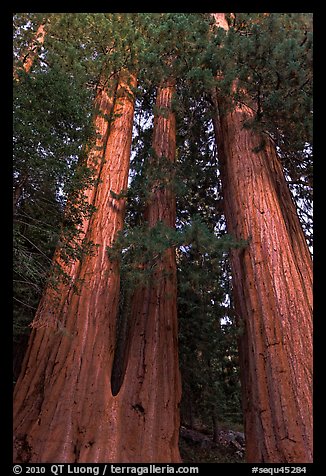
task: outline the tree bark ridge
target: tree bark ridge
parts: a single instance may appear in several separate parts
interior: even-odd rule
[[[229,232],[239,239],[249,239],[249,244],[244,250],[232,250],[231,258],[235,304],[244,333],[240,340],[243,394],[245,421],[247,462],[312,462],[312,261],[286,181],[274,146],[269,138],[263,141],[263,137],[243,125],[254,116],[252,109],[243,105],[227,110],[222,98],[218,98],[220,113],[215,119],[215,129],[218,143],[225,212]]]

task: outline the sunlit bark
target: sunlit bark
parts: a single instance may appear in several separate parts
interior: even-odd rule
[[[179,423],[179,405],[181,394],[177,344],[176,269],[175,249],[169,247],[157,261],[150,284],[145,284],[136,290],[131,301],[130,326],[123,382],[116,398],[121,429],[115,460],[129,462],[180,462],[178,445]],[[160,168],[160,157],[171,162],[175,162],[176,142],[175,118],[171,108],[171,104],[174,91],[174,83],[170,80],[158,89],[156,104],[157,114],[154,119],[153,146],[156,156],[155,165]],[[170,177],[164,186],[154,182],[145,213],[145,220],[150,228],[161,222],[170,227],[175,227],[176,213],[176,203]]]
[[[298,218],[293,200],[287,186],[281,165],[274,145],[268,136],[263,136],[243,126],[254,114],[250,107],[234,105],[231,111],[217,90],[214,98],[218,111],[214,120],[216,139],[218,145],[225,214],[229,233],[240,239],[249,239],[249,245],[243,249],[232,250],[231,257],[235,306],[242,331],[240,339],[241,363],[247,458],[247,462],[312,462],[312,260]]]
[[[33,329],[21,373],[15,388],[14,403],[14,460],[26,462],[93,462],[109,460],[112,436],[112,401],[110,379],[115,339],[115,326],[119,292],[119,275],[118,264],[109,261],[106,248],[112,245],[118,231],[122,228],[126,199],[112,197],[111,190],[117,195],[127,188],[134,108],[133,91],[136,81],[134,76],[125,74],[120,77],[113,111],[114,119],[112,123],[99,173],[99,182],[95,191],[94,202],[96,209],[88,225],[86,238],[95,243],[96,247],[93,254],[86,255],[81,262],[69,271],[80,284],[78,294],[70,287],[68,294],[59,303],[51,299],[42,299],[37,315],[38,325]]]

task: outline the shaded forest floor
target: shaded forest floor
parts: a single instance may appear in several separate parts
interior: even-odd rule
[[[221,426],[216,443],[213,440],[213,436],[203,429],[200,431],[184,427],[181,427],[179,445],[181,457],[184,463],[245,463],[245,442],[242,428],[232,427]]]

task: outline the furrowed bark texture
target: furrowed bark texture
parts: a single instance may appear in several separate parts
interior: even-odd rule
[[[60,325],[58,319],[60,315],[59,311],[65,306],[69,293],[71,293],[74,286],[79,287],[82,285],[78,271],[80,264],[79,260],[75,259],[71,259],[67,263],[62,256],[62,248],[65,242],[67,238],[63,235],[60,240],[63,244],[57,247],[54,254],[53,261],[54,272],[57,276],[57,282],[55,287],[51,286],[47,286],[39,304],[37,312],[32,323],[32,327],[39,328],[44,326],[56,328]],[[100,86],[98,87],[95,99],[95,113],[94,124],[96,136],[95,143],[89,151],[87,155],[86,166],[92,169],[93,177],[100,179],[101,170],[108,140],[109,128],[109,119],[110,115],[112,121],[113,106],[117,92],[117,83],[111,85],[111,89]],[[83,216],[81,222],[77,227],[76,233],[78,234],[77,240],[81,243],[84,238],[86,242],[92,238],[87,233],[90,221],[89,217]],[[95,206],[95,199],[97,191],[96,184],[87,189],[77,193],[83,195],[83,204]],[[74,206],[74,200],[70,197],[68,200],[65,211],[65,219],[69,219],[69,216]],[[57,267],[64,273],[64,277],[58,275]]]
[[[181,396],[181,388],[178,364],[177,341],[176,274],[175,249],[169,248],[159,260],[150,284],[137,289],[132,299],[131,308],[129,347],[123,383],[117,397],[119,407],[122,431],[115,460],[127,462],[155,462],[168,463],[181,461],[178,446],[179,420],[179,404]],[[158,88],[156,107],[163,110],[163,115],[159,112],[154,119],[153,148],[159,161],[162,156],[172,162],[175,161],[176,140],[175,117],[170,107],[175,88],[171,81]],[[154,184],[145,215],[149,227],[153,227],[160,221],[170,227],[174,227],[176,218],[176,200],[170,184],[160,187]]]
[[[244,123],[253,118],[253,110],[245,106],[236,106],[231,112],[227,110],[224,100],[217,95],[220,116],[215,118],[215,128],[219,150],[225,213],[229,232],[239,239],[249,239],[249,245],[243,250],[233,250],[231,257],[235,306],[244,331],[240,340],[241,366],[246,440],[247,462],[303,463],[312,461],[312,261],[290,192],[274,145],[270,139],[244,127]]]
[[[237,238],[251,239],[245,250],[232,250],[231,259],[236,310],[245,332],[241,338],[242,372],[247,458],[247,462],[312,462],[312,267],[311,258],[281,166],[273,145],[268,139],[264,149],[256,154],[253,149],[259,146],[261,138],[251,131],[243,128],[243,121],[248,119],[249,108],[242,108],[221,116],[221,127],[219,136],[222,184],[228,231]]]
[[[55,328],[47,326],[33,329],[20,378],[16,384],[14,398],[14,462],[94,462],[110,460],[110,450],[112,438],[112,399],[110,381],[115,339],[115,324],[119,292],[119,275],[118,264],[109,262],[106,250],[112,243],[123,224],[125,200],[113,198],[110,191],[118,194],[127,187],[132,132],[134,105],[133,96],[130,86],[135,86],[136,81],[134,76],[120,78],[113,113],[116,117],[112,123],[99,175],[100,179],[94,198],[95,211],[88,226],[86,237],[98,245],[93,255],[87,255],[75,270],[78,279],[83,282],[78,294],[70,291],[58,308],[49,309],[46,305],[41,311],[48,315],[52,313],[57,324]]]
[[[103,156],[104,156],[110,131],[110,121],[112,121],[113,106],[116,98],[118,83],[115,79],[108,84],[100,82],[97,88],[97,93],[95,99],[95,111],[96,113],[94,123],[96,136],[95,143],[87,155],[86,166],[92,169],[92,173],[94,177],[99,178],[101,170]],[[95,185],[82,192],[85,201],[87,205],[94,205],[94,202],[97,190],[96,184]],[[84,218],[79,228],[80,234],[85,235],[88,227],[89,219]]]
[[[65,261],[62,256],[62,247],[68,242],[66,237],[63,232],[59,241],[64,245],[57,246],[52,261],[52,271],[56,282],[54,286],[50,285],[46,286],[40,301],[37,312],[31,325],[32,327],[39,328],[43,326],[57,328],[60,314],[57,309],[62,309],[67,298],[73,287],[82,284],[77,281],[79,262],[77,259],[70,259],[69,262]],[[109,130],[109,122],[108,118],[112,115],[112,109],[117,87],[117,81],[112,81],[108,88],[100,84],[97,90],[94,107],[95,112],[94,121],[94,125],[96,136],[95,143],[90,149],[87,154],[86,166],[91,168],[94,177],[99,178],[99,175],[107,141]],[[77,226],[76,236],[76,240],[80,245],[85,237],[90,219],[84,215],[82,218],[81,224]],[[78,194],[83,195],[82,200],[84,205],[94,205],[94,201],[96,192],[96,184]],[[17,355],[16,364],[15,368],[19,375],[22,362],[27,346],[27,341]],[[74,202],[71,196],[68,200],[64,213],[65,219],[69,219],[70,212],[73,212]],[[19,193],[22,194],[24,182],[21,182]],[[14,201],[14,211],[16,211],[18,201]],[[74,246],[72,242],[67,245]],[[26,175],[25,181],[29,180]]]

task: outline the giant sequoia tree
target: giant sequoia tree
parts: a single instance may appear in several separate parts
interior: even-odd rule
[[[181,422],[194,425],[199,422],[218,439],[219,422],[231,414],[240,416],[236,341],[239,337],[242,400],[248,462],[308,462],[312,460],[311,335],[311,259],[306,241],[311,239],[310,203],[311,199],[311,17],[305,14],[15,14],[14,132],[15,266],[16,325],[18,338],[29,322],[32,329],[23,365],[14,392],[14,457],[16,462],[179,462],[179,406],[183,387]],[[231,280],[227,255],[230,248]]]
[[[113,356],[115,320],[119,290],[119,278],[116,265],[107,260],[106,250],[123,224],[124,200],[112,197],[111,193],[119,194],[127,185],[133,117],[133,89],[135,85],[135,75],[122,70],[119,75],[114,101],[109,136],[105,134],[105,123],[101,126],[99,118],[96,124],[101,143],[93,146],[103,150],[102,141],[106,139],[105,151],[99,158],[95,148],[89,151],[90,162],[97,158],[98,183],[95,193],[91,190],[88,194],[96,209],[87,225],[83,223],[82,230],[86,235],[87,240],[94,243],[95,250],[77,263],[65,266],[64,270],[70,279],[68,283],[54,290],[48,285],[38,307],[22,372],[15,389],[14,427],[16,432],[15,449],[16,459],[23,461],[71,461],[93,459],[93,456],[85,456],[84,452],[94,451],[98,453],[98,448],[107,449],[103,442],[97,448],[94,431],[100,433],[102,439],[106,437],[97,424],[92,430],[88,423],[91,414],[81,408],[88,402],[91,413],[105,413],[106,403],[104,397],[105,374],[109,374]],[[100,97],[100,113],[110,113],[110,107],[104,105]],[[59,394],[65,394],[64,406],[57,406],[56,401]],[[89,368],[95,366],[94,358],[102,371],[93,373]],[[84,392],[87,387],[90,393],[89,398],[82,398],[77,395]],[[83,359],[89,352],[85,350],[85,346],[92,350],[94,357]],[[100,395],[97,404],[90,395]],[[62,432],[62,421],[67,422],[66,431]],[[45,428],[52,428],[54,432],[43,434]],[[77,415],[87,419],[85,426]],[[46,425],[37,425],[41,419]],[[97,339],[99,331],[103,339]],[[56,252],[54,260],[59,260]],[[102,89],[99,94],[106,95]],[[102,391],[96,389],[100,384]],[[107,347],[107,353],[101,350]],[[87,442],[94,441],[95,446]],[[88,381],[91,375],[93,382]]]
[[[115,318],[118,303],[119,279],[117,266],[108,260],[106,250],[123,224],[124,200],[113,198],[109,191],[118,194],[127,187],[133,115],[133,105],[130,87],[135,85],[132,74],[125,78],[123,74],[119,81],[113,113],[117,115],[112,124],[99,176],[101,182],[98,186],[94,203],[97,208],[89,223],[86,236],[97,245],[95,252],[86,256],[74,270],[72,278],[82,283],[79,292],[74,292],[72,286],[63,303],[54,299],[46,291],[40,303],[22,372],[15,389],[15,404],[14,425],[16,437],[15,445],[16,459],[22,461],[74,461],[105,460],[111,448],[107,443],[112,435],[109,425],[105,425],[106,431],[99,425],[99,419],[105,424],[105,415],[108,411],[106,397],[110,391],[110,371],[112,364],[114,345]],[[59,395],[65,395],[65,400],[61,401]],[[92,420],[96,425],[89,425]],[[65,432],[61,431],[64,423]]]
[[[140,262],[139,266],[145,273],[147,268],[152,267],[150,283],[137,286],[131,298],[128,320],[127,338],[123,348],[124,359],[120,384],[115,390],[117,394],[116,401],[123,431],[118,449],[118,460],[123,461],[154,462],[180,462],[180,457],[178,448],[179,406],[181,394],[178,364],[176,288],[176,265],[175,250],[171,247],[153,257],[147,262]],[[160,162],[175,162],[176,146],[175,118],[171,108],[173,94],[175,90],[173,80],[166,80],[158,89],[157,93],[152,144],[153,155],[149,165],[153,170],[166,169]],[[148,199],[143,217],[149,232],[157,226],[162,225],[174,229],[176,219],[176,206],[172,183],[173,176],[171,170],[166,173],[164,180],[155,179],[149,184]]]
[[[255,110],[250,106],[250,102],[227,104],[226,99],[217,91],[215,98],[218,111],[214,120],[221,170],[225,211],[228,229],[236,238],[249,238],[249,246],[240,251],[231,251],[231,259],[236,309],[244,330],[240,341],[247,458],[248,462],[312,462],[312,261],[282,169],[275,145],[270,137],[249,129],[245,125],[255,117]],[[229,29],[224,14],[215,14],[220,27]]]

